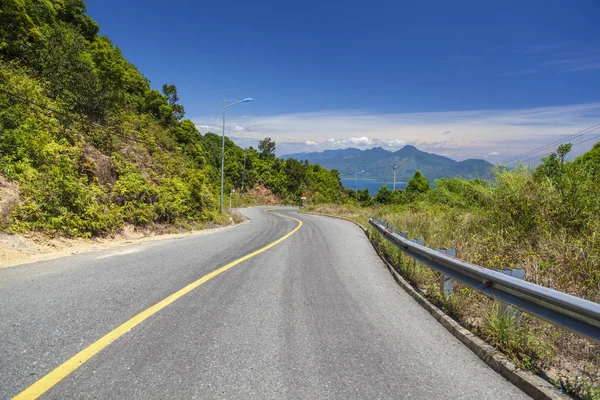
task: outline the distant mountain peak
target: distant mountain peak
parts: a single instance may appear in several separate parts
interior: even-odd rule
[[[400,155],[405,154],[409,154],[424,153],[416,148],[415,146],[410,145],[406,145],[399,150],[394,153]]]
[[[484,160],[466,160],[462,162],[458,162],[450,158],[422,151],[411,145],[406,145],[394,153],[379,147],[363,150],[352,148],[325,151],[321,152],[291,154],[282,157],[300,159],[319,164],[325,168],[338,170],[342,176],[352,176],[356,171],[365,170],[361,177],[386,181],[390,181],[393,177],[393,170],[390,165],[397,164],[397,181],[408,181],[414,174],[416,170],[420,170],[426,178],[432,181],[436,179],[460,176],[467,179],[479,178],[492,179],[492,165]]]

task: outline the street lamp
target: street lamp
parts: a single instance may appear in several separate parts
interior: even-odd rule
[[[223,120],[222,137],[222,148],[221,171],[221,179],[220,202],[220,214],[223,210],[224,186],[224,156],[225,134],[225,110],[230,107],[237,104],[244,102],[249,102],[253,100],[252,98],[246,98],[242,100],[226,100],[226,95],[224,95],[224,99],[219,108],[222,115]]]
[[[355,171],[355,196],[356,200],[358,200],[357,191],[357,178],[358,174],[364,173],[365,171],[366,170],[362,170],[360,171]]]

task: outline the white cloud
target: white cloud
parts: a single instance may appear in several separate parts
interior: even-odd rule
[[[398,139],[393,139],[391,140],[382,140],[382,147],[391,148],[393,149],[396,148],[398,149],[403,147],[408,143],[404,140]]]
[[[359,146],[366,146],[371,145],[374,143],[367,137],[364,136],[356,138],[354,137],[349,138],[348,141],[351,144]]]
[[[210,125],[196,124],[196,128],[201,132],[216,132],[220,130],[218,126],[212,125]]]
[[[490,152],[486,154],[489,156],[497,156],[501,154],[498,152]]]
[[[589,62],[587,63],[581,64],[564,70],[564,72],[575,72],[580,71],[593,70],[600,69],[600,62]]]
[[[277,154],[284,154],[292,151],[319,151],[347,147],[368,148],[380,146],[390,150],[396,150],[407,144],[412,144],[423,150],[439,154],[448,153],[455,157],[479,157],[483,154],[496,152],[506,157],[520,154],[593,125],[600,119],[600,102],[572,105],[509,110],[481,110],[411,113],[377,114],[354,110],[344,111],[330,111],[245,117],[230,120],[226,128],[226,135],[237,136],[241,133],[249,143],[268,136],[277,141]],[[194,118],[197,127],[203,133],[210,131],[220,134],[219,117],[215,116]],[[461,132],[452,136],[452,140],[446,140],[448,132]]]
[[[530,69],[524,69],[516,71],[503,73],[499,75],[501,76],[512,77],[524,76],[538,73],[541,71],[540,70],[536,68],[532,68]]]

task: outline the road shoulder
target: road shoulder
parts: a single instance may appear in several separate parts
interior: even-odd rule
[[[51,260],[68,256],[125,247],[136,244],[159,241],[170,239],[179,239],[210,234],[235,227],[243,224],[250,223],[250,219],[245,218],[243,222],[224,226],[213,226],[204,229],[185,231],[174,233],[162,233],[150,230],[135,230],[129,227],[118,234],[107,237],[87,239],[81,238],[66,238],[62,237],[52,238],[38,233],[20,234],[9,234],[5,232],[0,232],[0,269],[22,265],[34,262]]]

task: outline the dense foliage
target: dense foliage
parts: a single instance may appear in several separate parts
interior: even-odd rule
[[[22,202],[13,210],[10,225],[13,230],[38,230],[75,236],[97,235],[114,231],[127,223],[138,225],[153,223],[187,224],[222,218],[218,211],[218,203],[221,139],[211,133],[201,136],[191,121],[183,120],[184,112],[174,85],[162,85],[162,91],[152,89],[149,82],[121,53],[106,36],[98,36],[99,26],[88,16],[83,0],[0,0],[0,174],[20,182]],[[281,161],[272,156],[276,144],[272,140],[262,153],[249,148],[246,157],[246,187],[261,181],[276,194],[289,201],[297,201],[302,191],[310,192],[313,200],[339,201],[342,195],[337,173],[293,160]],[[226,150],[226,189],[240,188],[244,166],[244,151],[227,139]]]
[[[259,142],[258,149],[251,147],[247,149],[242,149],[233,143],[229,138],[225,138],[225,193],[229,193],[233,189],[240,190],[243,182],[245,188],[251,187],[258,183],[264,184],[268,188],[277,196],[288,203],[298,204],[301,194],[306,194],[309,202],[313,204],[325,202],[346,202],[348,197],[341,186],[339,174],[336,170],[327,170],[316,164],[311,164],[293,159],[280,159],[275,156],[276,143],[269,138],[265,138]],[[222,136],[211,133],[206,133],[200,139],[210,163],[213,167],[212,176],[215,181],[220,179],[220,164]]]

